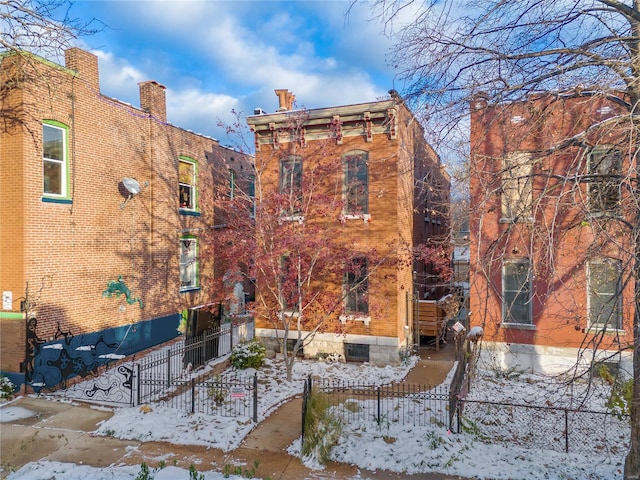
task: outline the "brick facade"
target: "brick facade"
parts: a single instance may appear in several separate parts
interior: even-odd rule
[[[471,290],[470,295],[471,325],[483,325],[487,356],[495,365],[537,371],[558,371],[589,362],[594,355],[619,359],[615,353],[632,340],[633,298],[633,281],[629,282],[629,266],[633,256],[629,235],[624,225],[635,214],[624,189],[615,211],[594,214],[589,204],[589,187],[599,180],[588,175],[589,153],[596,147],[606,145],[622,148],[622,171],[628,172],[631,160],[623,151],[629,144],[624,127],[612,119],[626,112],[622,104],[596,95],[581,95],[578,91],[562,95],[542,95],[520,103],[489,105],[480,97],[471,104],[471,211],[470,234]],[[592,328],[589,322],[588,262],[605,258],[622,260],[621,326],[604,331]],[[530,261],[530,325],[505,321],[502,275],[505,262]],[[531,189],[531,211],[519,218],[506,218],[503,204],[507,193],[504,180],[506,174]],[[515,152],[526,154],[528,173],[513,175],[505,171],[504,159]]]
[[[165,88],[156,82],[140,83],[140,109],[100,94],[97,56],[76,48],[67,51],[65,68],[28,55],[2,57],[2,84],[15,87],[3,90],[0,108],[13,122],[5,121],[0,130],[0,153],[4,166],[0,186],[3,196],[0,238],[0,290],[12,294],[12,304],[0,314],[2,341],[0,347],[1,371],[17,373],[25,369],[25,316],[36,319],[34,336],[38,342],[126,326],[128,349],[135,352],[135,343],[175,336],[179,310],[211,302],[213,258],[209,239],[214,227],[214,183],[225,183],[231,157],[251,169],[251,158],[220,146],[217,140],[183,130],[166,122]],[[67,151],[66,192],[59,196],[43,194],[43,122],[51,122],[65,130]],[[180,290],[179,240],[189,234],[198,240],[199,288]],[[178,158],[192,159],[196,166],[196,208],[190,211],[178,209]],[[143,302],[128,304],[123,297],[109,298],[102,296],[109,282],[121,277],[132,296]],[[122,181],[125,176],[137,180],[141,191],[130,197]],[[24,303],[28,288],[28,304]],[[144,325],[144,332],[135,327]]]
[[[345,335],[337,335],[335,330],[317,335],[310,345],[305,345],[305,355],[314,356],[319,353],[344,352],[344,343],[369,344],[369,361],[380,364],[398,363],[398,349],[413,342],[412,333],[414,286],[414,268],[424,272],[424,265],[413,265],[409,250],[396,247],[416,245],[436,238],[441,241],[448,236],[448,210],[449,180],[434,150],[426,143],[422,129],[401,99],[394,95],[390,100],[361,104],[300,111],[290,111],[291,105],[283,104],[276,113],[251,116],[247,120],[255,134],[256,148],[256,170],[264,172],[262,179],[264,195],[278,191],[278,160],[294,152],[302,157],[303,173],[308,163],[317,163],[319,158],[342,165],[342,154],[353,151],[363,151],[368,153],[368,214],[364,216],[346,217],[341,221],[325,221],[322,227],[357,252],[375,248],[381,256],[402,256],[397,264],[383,266],[370,275],[369,287],[370,321],[346,320],[344,327]],[[434,222],[425,222],[424,205],[425,192],[428,188],[437,193],[439,210],[433,214]],[[256,318],[259,336],[270,337],[274,335],[271,324]],[[339,166],[327,183],[342,186],[344,172]],[[324,289],[342,289],[340,281],[324,279]],[[280,98],[286,98],[286,89],[275,92]],[[295,133],[291,133],[291,124],[295,124]],[[432,182],[425,186],[425,178]]]

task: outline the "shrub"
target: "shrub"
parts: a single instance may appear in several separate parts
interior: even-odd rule
[[[340,419],[333,411],[330,399],[327,394],[318,392],[313,392],[309,398],[304,420],[305,424],[304,429],[304,439],[301,451],[303,458],[313,458],[323,465],[329,460],[331,450],[338,440],[342,432],[342,425]]]
[[[236,345],[233,349],[231,357],[231,362],[232,366],[238,369],[254,368],[258,368],[263,365],[266,354],[266,349],[264,345],[255,339],[252,341]]]
[[[5,376],[0,376],[0,400],[7,400],[12,398],[16,388],[14,384]]]
[[[617,376],[612,374],[606,365],[602,365],[598,371],[599,376],[607,383],[611,386],[611,391],[610,396],[605,405],[621,420],[630,415],[631,409],[633,390],[633,378],[624,380]]]

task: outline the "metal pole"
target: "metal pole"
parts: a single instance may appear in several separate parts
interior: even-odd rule
[[[137,387],[137,402],[135,406],[140,404],[141,402],[141,379],[140,370],[140,366],[139,362],[136,366]],[[132,384],[133,386],[133,381]]]
[[[170,347],[167,351],[167,372],[166,387],[168,388],[170,387],[171,371],[171,349]]]
[[[304,448],[305,428],[305,421],[307,404],[309,393],[309,389],[307,380],[306,382],[305,380],[303,388],[302,410],[301,427],[301,452]]]
[[[193,414],[195,410],[195,380],[192,376],[191,381],[191,414]]]
[[[254,373],[253,386],[254,393],[253,412],[253,420],[256,424],[258,421],[258,384],[257,373]]]

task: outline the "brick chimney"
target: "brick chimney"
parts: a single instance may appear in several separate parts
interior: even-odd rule
[[[157,119],[163,122],[167,122],[166,113],[166,87],[155,81],[147,81],[139,83],[140,95],[140,105],[142,109],[150,114]]]
[[[275,92],[276,96],[278,96],[279,100],[279,107],[276,112],[281,112],[291,110],[293,109],[293,103],[295,99],[295,95],[286,89],[276,89]]]
[[[76,72],[79,74],[80,78],[87,82],[87,84],[98,92],[100,91],[99,80],[98,61],[98,57],[88,52],[76,47],[65,50],[65,64],[67,68]]]

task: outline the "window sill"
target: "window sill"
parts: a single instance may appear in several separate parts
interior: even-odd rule
[[[178,212],[179,212],[180,215],[191,216],[200,216],[201,214],[200,212],[193,210],[191,210],[180,208]]]
[[[183,287],[185,288],[180,288],[179,293],[186,293],[198,291],[202,288],[200,287]]]
[[[342,324],[344,324],[348,321],[359,321],[363,322],[365,326],[369,326],[371,319],[371,317],[367,315],[355,314],[342,314],[344,315],[340,315],[339,319]]]
[[[47,203],[68,204],[72,204],[73,200],[68,198],[60,197],[52,197],[44,196],[41,198],[42,202]]]
[[[626,335],[625,330],[613,328],[605,328],[597,326],[590,326],[586,331],[586,333],[591,334],[618,335]]]
[[[505,224],[522,223],[533,224],[534,222],[534,218],[530,217],[522,218],[513,218],[503,217],[499,219],[499,223],[501,224]]]
[[[610,218],[616,218],[621,217],[621,213],[617,207],[607,211],[599,211],[601,210],[596,211],[588,212],[587,219]]]
[[[532,324],[520,323],[508,323],[504,322],[499,326],[502,328],[514,329],[525,330],[529,330],[533,331],[538,330],[536,326]]]
[[[285,222],[297,222],[300,224],[304,223],[305,219],[306,218],[302,215],[292,215],[288,216],[280,216],[278,220],[279,220],[280,223]]]
[[[369,214],[342,214],[340,217],[340,222],[344,222],[348,220],[363,220],[364,223],[369,223],[371,220],[371,215]]]

